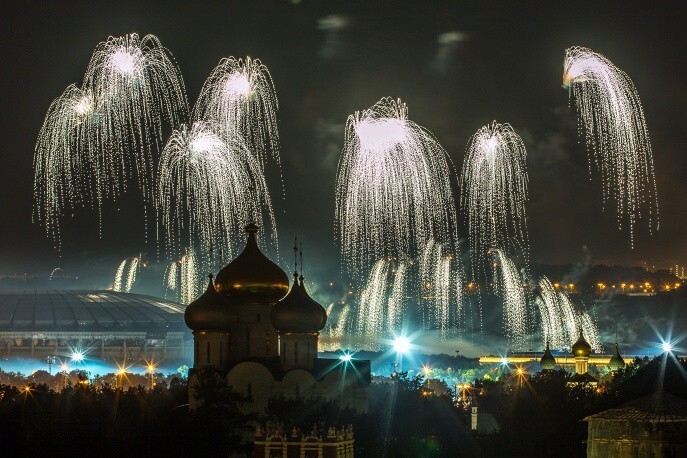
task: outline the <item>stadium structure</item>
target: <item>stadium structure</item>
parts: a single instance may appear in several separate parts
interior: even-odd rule
[[[192,337],[184,322],[184,306],[170,301],[150,296],[110,291],[56,290],[52,291],[30,291],[0,292],[0,359],[21,358],[45,361],[50,357],[60,361],[67,359],[94,359],[134,364],[147,361],[164,362],[183,361],[192,358],[193,344]]]

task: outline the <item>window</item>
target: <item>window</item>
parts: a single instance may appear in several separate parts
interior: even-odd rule
[[[196,340],[195,345],[195,351],[194,362],[199,362],[199,344]]]
[[[294,346],[295,350],[295,364],[298,364],[298,342],[296,342]]]
[[[207,362],[209,365],[210,361],[210,355],[211,351],[210,346],[210,342],[208,341],[206,346],[207,354]]]
[[[250,355],[250,330],[248,329],[246,329],[246,351],[247,355]]]

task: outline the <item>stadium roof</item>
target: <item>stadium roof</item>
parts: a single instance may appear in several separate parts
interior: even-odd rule
[[[52,290],[48,291],[22,291],[0,292],[0,332],[43,332],[60,331],[64,332],[105,331],[112,332],[189,331],[184,322],[184,306],[170,301],[150,296],[109,291],[65,290]]]

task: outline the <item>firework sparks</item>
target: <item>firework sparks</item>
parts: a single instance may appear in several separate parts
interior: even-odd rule
[[[62,94],[51,103],[40,131],[35,149],[34,166],[35,170],[34,181],[34,214],[38,222],[42,223],[48,236],[54,239],[59,249],[61,243],[60,230],[60,218],[65,211],[99,200],[88,194],[91,181],[91,166],[90,151],[97,148],[94,125],[95,121],[93,110],[94,101],[92,91],[85,91],[74,85],[69,85]]]
[[[512,349],[525,349],[528,330],[528,317],[527,308],[528,300],[521,276],[514,262],[506,256],[502,250],[495,250],[496,270],[494,275],[497,293],[502,297],[503,305],[504,328]]]
[[[406,105],[399,100],[384,98],[371,108],[349,116],[346,127],[345,142],[339,165],[336,192],[336,212],[337,234],[340,243],[343,262],[348,272],[358,277],[380,258],[410,259],[419,254],[431,238],[453,247],[457,239],[456,214],[449,180],[450,174],[447,154],[431,133],[408,119]]]
[[[470,246],[472,253],[473,276],[480,278],[485,266],[490,262],[488,251],[495,248],[503,250],[510,256],[514,256],[521,251],[527,261],[528,245],[525,205],[528,198],[525,144],[509,124],[501,124],[494,122],[479,129],[470,140],[461,175],[461,204],[468,216]]]
[[[205,82],[194,110],[194,119],[201,121],[211,121],[220,125],[220,132],[230,141],[243,141],[256,156],[262,170],[269,156],[279,165],[279,139],[276,115],[278,108],[278,102],[273,82],[268,69],[260,60],[248,57],[241,59],[230,57],[221,60]]]
[[[274,216],[266,183],[257,161],[243,145],[237,142],[227,143],[210,123],[196,122],[191,127],[183,126],[173,133],[162,153],[159,172],[159,200],[166,237],[170,248],[181,238],[182,231],[187,231],[189,246],[195,246],[194,238],[198,239],[201,251],[207,257],[213,247],[220,247],[222,259],[231,259],[242,240],[241,235],[246,224],[255,223],[269,230],[260,232],[272,234],[269,240],[273,249],[277,246],[277,239]]]
[[[115,275],[113,286],[113,290],[119,292],[130,293],[135,282],[140,265],[140,257],[125,258],[119,265]]]
[[[54,100],[47,113],[36,143],[34,196],[36,218],[60,247],[60,216],[77,205],[96,207],[100,218],[105,197],[115,198],[125,189],[130,178],[136,179],[146,202],[151,195],[154,154],[162,139],[162,130],[165,123],[175,126],[187,116],[188,109],[184,85],[180,72],[168,50],[152,34],[140,39],[136,33],[120,37],[110,37],[107,41],[99,43],[92,56],[81,87],[70,85],[61,96]]]
[[[634,247],[635,224],[642,218],[648,219],[650,232],[658,229],[658,203],[652,152],[649,135],[639,94],[629,76],[604,56],[584,47],[573,47],[566,50],[564,66],[563,82],[569,89],[570,98],[575,101],[581,125],[585,132],[586,145],[591,156],[590,161],[600,171],[604,209],[609,200],[616,201],[616,213],[618,228],[628,227],[631,243]]]

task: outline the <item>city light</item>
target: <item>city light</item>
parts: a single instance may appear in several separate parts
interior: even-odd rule
[[[70,357],[72,361],[77,362],[82,362],[84,359],[84,354],[82,351],[76,350],[72,352]]]
[[[395,338],[392,345],[395,352],[399,354],[407,354],[410,350],[410,342],[408,338],[404,336],[400,336]]]

